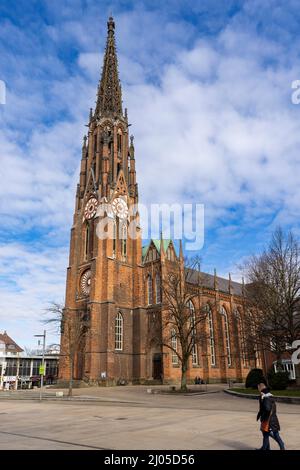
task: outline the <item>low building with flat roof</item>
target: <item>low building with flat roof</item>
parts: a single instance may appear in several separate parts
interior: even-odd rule
[[[26,354],[22,348],[4,331],[4,333],[0,335],[0,390],[6,390],[29,389],[35,387],[39,387],[41,382],[40,367],[42,364],[42,355],[38,353],[34,354]],[[54,354],[52,350],[51,352],[45,354],[44,359],[45,365],[44,384],[52,384],[56,382],[58,374],[58,368],[59,352]]]

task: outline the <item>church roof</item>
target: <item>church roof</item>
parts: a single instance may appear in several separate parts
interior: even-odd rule
[[[159,254],[160,252],[161,244],[161,240],[159,239],[151,239],[149,243],[146,245],[142,247],[142,255],[143,259],[144,259],[151,244],[153,242]],[[163,241],[163,245],[164,251],[166,251],[171,241],[171,239],[164,239]]]
[[[161,240],[159,239],[152,239],[153,242],[158,251],[160,252],[161,246]],[[164,239],[163,242],[163,247],[165,251],[166,251],[171,241],[170,239]]]
[[[200,272],[200,280],[199,277],[199,271],[186,268],[187,274],[186,280],[192,284],[198,284],[199,280],[202,286],[207,288],[214,289],[215,285],[215,279],[214,275],[208,274],[209,273]],[[229,293],[229,280],[218,276],[216,278],[218,290],[225,293]],[[231,293],[238,296],[243,296],[243,284],[231,280]]]
[[[229,279],[217,276],[212,275],[208,273],[202,272],[200,270],[200,280],[199,277],[199,273],[197,270],[189,268],[185,268],[187,276],[186,277],[187,282],[192,284],[196,284],[200,283],[204,287],[211,289],[215,289],[215,279],[216,281],[217,287],[220,292],[229,293]],[[153,243],[157,250],[160,255],[161,239],[151,239],[149,243],[142,247],[142,257],[144,261],[151,243]],[[238,296],[243,296],[243,285],[235,281],[230,280],[231,293]],[[164,252],[168,249],[169,244],[171,243],[171,239],[164,239],[163,242]]]
[[[12,352],[23,352],[23,349],[18,346],[12,339],[10,336],[8,336],[6,331],[5,330],[3,334],[0,333],[0,342],[3,343],[4,343],[5,347],[6,350]]]

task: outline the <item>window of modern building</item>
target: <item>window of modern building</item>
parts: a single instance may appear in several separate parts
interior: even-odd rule
[[[19,376],[24,376],[22,377],[28,376],[26,377],[30,376],[31,366],[31,360],[29,359],[20,359],[19,370]]]
[[[32,361],[34,362],[33,363],[32,376],[38,376],[39,374],[39,368],[42,363],[42,359],[36,359]]]
[[[284,370],[285,371],[289,373],[289,380],[295,380],[296,378],[295,363],[294,365],[290,359],[283,359],[281,362],[281,367],[278,371],[277,366],[277,362],[276,360],[273,364],[275,373],[276,373],[283,368]]]
[[[17,374],[17,360],[15,359],[11,359],[7,358],[7,363],[5,375],[8,376],[16,376]]]
[[[123,317],[120,311],[118,313],[115,319],[115,350],[123,350]]]
[[[56,360],[52,360],[48,359],[46,361],[46,375],[48,375],[57,376],[58,372],[58,365]]]

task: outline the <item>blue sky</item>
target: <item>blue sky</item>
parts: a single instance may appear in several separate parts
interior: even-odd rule
[[[220,276],[232,272],[235,279],[241,278],[236,265],[247,256],[260,251],[278,223],[292,229],[299,235],[300,195],[299,175],[300,107],[291,103],[291,82],[300,78],[299,1],[262,0],[236,1],[150,1],[140,2],[88,0],[19,0],[15,2],[2,0],[0,6],[0,79],[7,84],[7,104],[0,106],[0,213],[0,330],[6,329],[20,345],[34,346],[33,336],[42,330],[41,317],[50,300],[63,301],[69,239],[83,137],[90,107],[94,106],[106,37],[106,21],[111,11],[116,21],[116,33],[124,106],[128,107],[129,118],[135,138],[137,172],[141,201],[146,202],[197,202],[205,205],[205,244],[201,253],[204,270],[211,272],[215,266]]]

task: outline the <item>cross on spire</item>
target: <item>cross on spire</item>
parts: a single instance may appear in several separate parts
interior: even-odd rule
[[[115,40],[115,23],[111,15],[107,23],[107,39],[103,65],[102,74],[98,89],[97,101],[95,111],[95,115],[104,116],[109,116],[122,115],[122,98],[121,87],[118,72],[118,64]]]

